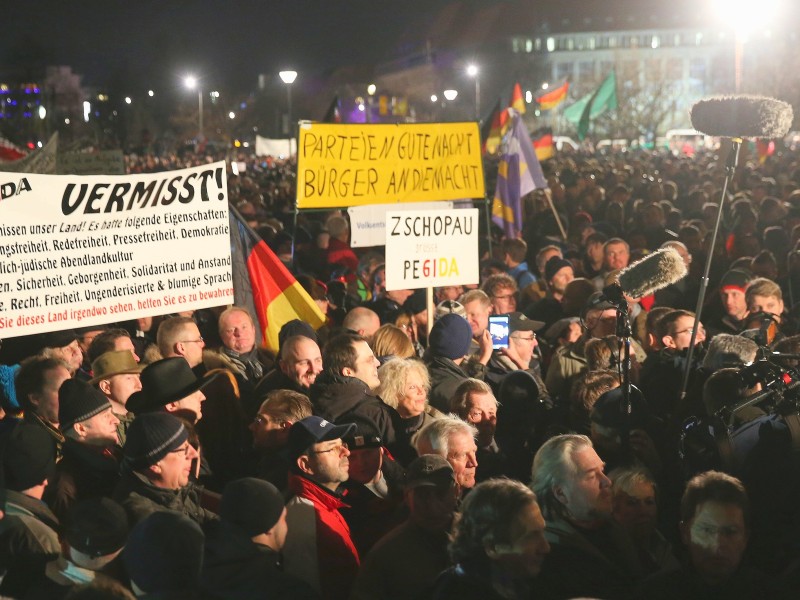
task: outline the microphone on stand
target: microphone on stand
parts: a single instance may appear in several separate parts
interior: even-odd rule
[[[608,300],[617,304],[623,299],[623,294],[629,297],[638,299],[647,296],[680,280],[687,275],[687,268],[681,256],[672,248],[667,247],[660,249],[633,263],[618,273],[618,283],[607,286],[602,291]]]
[[[772,98],[748,95],[736,95],[734,96],[719,96],[701,100],[694,104],[690,110],[690,120],[695,129],[707,135],[731,138],[733,145],[726,167],[727,173],[722,191],[715,225],[711,238],[697,302],[695,318],[699,324],[709,280],[709,276],[713,252],[720,226],[724,203],[729,184],[733,177],[737,165],[741,143],[744,138],[781,138],[787,134],[793,122],[793,109],[788,103]],[[683,400],[686,394],[698,327],[694,327],[691,337],[679,400]]]

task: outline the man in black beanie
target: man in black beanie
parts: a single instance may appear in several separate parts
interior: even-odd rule
[[[118,479],[120,452],[118,446],[117,426],[120,420],[113,414],[111,402],[98,389],[81,380],[69,379],[62,384],[59,393],[59,426],[66,439],[62,449],[63,458],[58,464],[54,481],[47,489],[46,500],[58,517],[63,520],[70,506],[78,500],[112,495]]]
[[[214,598],[236,598],[242,600],[319,598],[318,594],[304,582],[283,572],[280,566],[280,553],[287,535],[286,511],[282,495],[271,483],[255,478],[244,478],[226,484],[222,497],[219,521],[206,528],[205,552],[201,581],[204,591]]]
[[[156,598],[198,598],[199,581],[203,560],[204,533],[196,522],[184,515],[171,511],[153,512],[132,528],[122,558],[131,582],[131,587],[137,597]]]
[[[5,501],[2,506],[5,516],[0,521],[0,564],[7,571],[0,584],[0,596],[21,597],[33,579],[43,572],[45,564],[57,556],[60,549],[58,536],[59,520],[41,499],[48,482],[52,477],[55,469],[54,448],[48,433],[43,428],[28,426],[18,426],[11,433],[3,452],[2,462],[5,479]]]
[[[429,402],[435,408],[445,413],[449,412],[449,401],[459,384],[468,378],[467,373],[460,367],[470,349],[472,337],[472,330],[467,320],[456,314],[452,313],[445,315],[436,321],[431,331],[428,347],[425,357],[425,362],[428,367],[431,379],[431,389],[429,395]]]
[[[198,457],[197,451],[189,444],[187,428],[181,420],[167,413],[155,412],[140,415],[135,418],[129,429],[123,452],[120,480],[112,496],[126,509],[131,523],[137,523],[153,512],[172,510],[183,513],[201,525],[218,518],[215,514],[201,507],[202,488],[191,482],[190,477],[194,462]]]

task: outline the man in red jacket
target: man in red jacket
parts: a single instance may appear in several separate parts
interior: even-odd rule
[[[338,426],[317,416],[310,416],[295,423],[289,431],[288,450],[290,466],[289,488],[295,496],[287,503],[287,523],[289,531],[283,551],[285,572],[306,581],[326,599],[347,599],[359,567],[359,555],[351,539],[349,527],[338,510],[346,505],[337,491],[340,484],[349,479],[349,448],[341,439],[353,433],[354,424]]]

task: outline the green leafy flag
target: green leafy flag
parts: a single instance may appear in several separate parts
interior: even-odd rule
[[[594,120],[608,110],[612,110],[618,108],[618,103],[616,89],[616,77],[615,72],[613,69],[597,89],[584,107],[578,124],[577,133],[579,139],[583,141],[588,130],[590,122]]]

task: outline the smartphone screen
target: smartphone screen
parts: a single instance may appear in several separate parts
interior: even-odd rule
[[[496,316],[489,316],[489,329],[492,339],[493,349],[501,349],[508,348],[509,328],[509,319],[508,315],[500,315]]]

